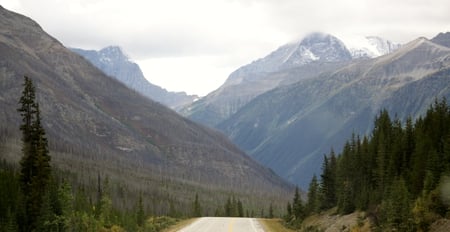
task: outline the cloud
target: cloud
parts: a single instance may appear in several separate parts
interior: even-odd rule
[[[303,36],[305,31],[323,31],[334,34],[378,35],[384,37],[404,43],[414,39],[420,36],[433,36],[442,30],[446,30],[450,24],[450,15],[446,12],[450,7],[450,2],[445,0],[429,1],[418,0],[406,1],[375,0],[365,1],[342,0],[338,1],[319,0],[311,1],[295,1],[267,1],[272,9],[271,14],[275,24],[280,25],[285,33],[292,35],[298,33]]]
[[[132,0],[125,1],[115,0],[75,0],[71,1],[51,0],[18,0],[23,12],[44,24],[45,28],[68,45],[98,48],[111,44],[118,44],[126,48],[133,55],[140,58],[222,54],[245,47],[286,42],[298,38],[312,31],[321,31],[338,34],[378,35],[401,42],[406,42],[422,35],[431,36],[450,26],[450,15],[446,12],[450,7],[450,3],[445,0],[426,1],[422,0],[395,1],[381,0],[363,0],[359,1],[349,0],[334,1],[326,0],[305,1],[289,0],[280,1],[274,0],[193,0],[189,1],[177,0],[156,1]],[[8,0],[10,5],[18,5],[14,1]]]
[[[226,77],[223,67],[237,68],[265,55],[287,42],[298,39],[314,30],[330,33],[340,37],[374,35],[404,43],[421,36],[432,37],[439,32],[450,29],[450,16],[447,12],[450,7],[449,0],[400,0],[396,1],[384,0],[342,0],[338,1],[326,0],[303,1],[293,0],[164,0],[74,0],[70,1],[56,0],[6,0],[2,4],[34,19],[48,32],[67,46],[89,49],[99,49],[109,45],[120,45],[135,60],[146,70],[157,70],[150,65],[169,65],[171,58],[174,65],[185,70],[184,75],[200,85],[207,80],[216,79],[216,86],[220,85]],[[157,72],[143,72],[155,79],[159,75],[168,78],[168,72],[163,73],[162,68]],[[213,62],[204,64],[206,57],[221,57]],[[186,91],[195,92],[195,85],[191,89]],[[208,69],[208,73],[199,70]],[[173,78],[180,75],[173,73]]]
[[[40,1],[22,0],[21,4],[23,12],[43,24],[46,29],[69,46],[89,47],[97,49],[110,44],[118,44],[126,48],[129,53],[139,58],[224,54],[241,46],[265,37],[263,13],[256,5],[241,4],[237,2],[223,1],[194,0],[190,1],[175,0],[157,1],[141,1],[137,0],[127,1],[80,0],[68,1],[50,0]],[[56,9],[49,11],[41,9]]]

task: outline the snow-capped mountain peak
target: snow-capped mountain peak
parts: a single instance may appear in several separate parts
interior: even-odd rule
[[[344,42],[351,54],[354,59],[361,58],[373,58],[391,53],[399,48],[401,45],[385,39],[375,36],[367,36],[365,37],[359,37],[347,38]]]
[[[279,70],[302,66],[314,62],[334,62],[347,61],[352,59],[351,55],[345,46],[344,43],[334,36],[328,34],[315,32],[308,35],[301,40],[289,43],[280,47],[265,57],[257,60],[248,65],[242,67],[230,76],[239,76],[244,73],[271,72],[275,72]]]

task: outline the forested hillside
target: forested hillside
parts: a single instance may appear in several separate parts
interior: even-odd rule
[[[329,155],[324,157],[320,182],[314,176],[310,186],[307,203],[296,197],[286,219],[292,225],[301,225],[301,221],[308,215],[336,207],[339,214],[348,214],[358,210],[365,211],[367,215],[375,226],[382,231],[427,231],[430,225],[437,220],[448,217],[450,210],[450,109],[447,100],[435,101],[424,116],[414,121],[410,118],[403,122],[394,117],[390,116],[386,110],[381,111],[375,120],[372,135],[362,137],[355,135],[350,138],[338,156],[332,150]]]
[[[11,184],[1,190],[13,192],[0,196],[5,201],[17,199],[16,188],[19,162],[23,156],[20,130],[21,118],[16,111],[22,90],[23,76],[28,76],[33,81],[36,91],[36,101],[39,105],[42,126],[45,130],[52,167],[56,170],[54,178],[59,186],[70,185],[72,196],[85,199],[82,208],[99,213],[95,202],[103,200],[98,193],[108,193],[105,203],[112,207],[106,211],[120,222],[122,215],[130,215],[140,201],[146,215],[190,216],[192,203],[196,194],[202,206],[201,215],[214,215],[216,209],[223,206],[227,199],[233,195],[241,200],[245,208],[259,212],[263,203],[272,201],[282,207],[285,197],[290,194],[291,186],[267,168],[260,165],[240,150],[221,134],[184,118],[166,107],[145,97],[102,72],[80,56],[67,49],[64,45],[48,34],[33,20],[0,7],[0,159],[3,163],[2,180]],[[5,208],[4,214],[13,213]]]

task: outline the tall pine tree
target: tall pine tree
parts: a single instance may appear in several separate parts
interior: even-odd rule
[[[308,200],[306,204],[306,210],[307,214],[311,214],[315,213],[319,211],[320,202],[319,201],[319,184],[316,175],[314,175],[310,183],[309,187],[308,196]]]
[[[36,228],[38,218],[41,212],[43,197],[47,191],[48,186],[51,174],[49,150],[48,149],[48,142],[43,128],[41,122],[39,106],[35,98],[35,88],[30,78],[24,76],[24,88],[19,103],[21,106],[18,110],[22,118],[22,122],[20,129],[22,132],[22,150],[23,156],[20,162],[20,181],[23,199],[23,215],[20,216],[22,221],[20,231],[31,231]]]
[[[323,162],[321,178],[320,189],[322,199],[320,208],[323,210],[331,208],[335,206],[337,202],[336,189],[336,178],[337,160],[333,148],[330,153],[330,157],[324,156],[324,162]]]

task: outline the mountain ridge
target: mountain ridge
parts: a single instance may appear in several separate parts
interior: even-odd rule
[[[193,102],[199,96],[189,95],[183,92],[170,92],[158,86],[151,83],[145,78],[143,73],[138,65],[130,60],[121,47],[115,46],[108,46],[98,51],[92,50],[86,50],[78,48],[71,48],[71,50],[82,56],[108,75],[113,77],[147,97],[163,104],[175,110],[179,110],[184,106]]]
[[[32,79],[36,87],[37,97],[41,109],[42,123],[46,131],[53,165],[66,172],[75,172],[83,183],[94,181],[97,175],[108,176],[111,181],[118,181],[126,186],[128,192],[132,190],[162,198],[153,207],[161,212],[168,212],[165,204],[173,198],[171,191],[175,191],[180,196],[186,196],[194,191],[201,191],[206,196],[224,195],[230,192],[253,196],[254,200],[246,198],[254,204],[262,199],[281,199],[292,191],[292,186],[276,175],[269,169],[260,165],[235,146],[222,134],[184,118],[168,108],[139,94],[115,79],[105,74],[85,59],[66,48],[58,41],[46,33],[31,19],[0,7],[0,104],[4,114],[0,114],[0,146],[3,161],[16,162],[20,159],[20,136],[18,131],[20,118],[16,111],[21,88],[22,78],[25,74]],[[177,200],[184,207],[189,208],[189,200],[185,197]],[[151,186],[165,186],[165,188],[155,188]]]
[[[450,68],[450,52],[449,48],[436,44],[424,38],[419,38],[403,46],[393,53],[373,59],[357,61],[328,73],[321,74],[314,78],[303,80],[289,86],[277,88],[259,96],[245,106],[241,110],[219,126],[232,140],[256,159],[272,168],[276,173],[306,188],[313,173],[319,173],[323,154],[328,153],[331,148],[339,150],[344,143],[343,138],[349,138],[352,133],[364,134],[371,130],[369,126],[377,113],[383,108],[389,109],[391,113],[406,117],[411,113],[413,117],[418,117],[431,104],[435,97],[444,96],[450,97],[448,85],[439,73]],[[409,95],[421,92],[434,92],[436,96],[423,99],[416,103],[410,101]],[[410,105],[407,107],[395,106],[388,102],[395,102]],[[413,87],[417,91],[407,94],[402,90]],[[421,83],[422,87],[413,83]],[[408,109],[416,109],[413,111],[405,111]],[[432,83],[442,83],[440,86]],[[436,74],[441,77],[436,79]]]
[[[260,94],[280,86],[288,85],[303,79],[311,78],[318,73],[330,71],[351,61],[351,55],[341,40],[331,35],[322,33],[312,33],[299,41],[287,44],[280,47],[263,58],[256,60],[249,64],[243,66],[230,74],[228,78],[221,87],[182,110],[181,114],[193,120],[212,127],[216,126],[231,115],[235,113],[243,106]]]
[[[450,32],[446,32],[444,33],[442,32],[440,33],[432,39],[433,42],[439,44],[443,46],[450,47]]]

